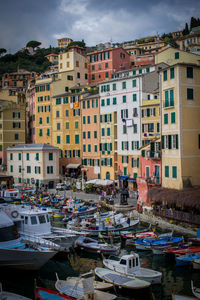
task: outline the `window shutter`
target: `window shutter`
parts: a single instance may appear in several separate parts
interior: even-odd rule
[[[162,136],[161,141],[162,145],[162,149],[165,149],[164,140],[164,136]]]
[[[122,141],[122,150],[124,150],[124,143]]]
[[[112,166],[112,158],[110,158],[110,166]]]
[[[139,158],[137,158],[137,168],[139,168]]]
[[[110,143],[110,151],[112,151],[112,143]]]
[[[121,110],[121,119],[123,119],[123,110]]]
[[[172,140],[171,135],[168,135],[168,136],[169,149],[173,148],[172,147]]]
[[[179,149],[178,142],[178,135],[176,135],[176,149]]]

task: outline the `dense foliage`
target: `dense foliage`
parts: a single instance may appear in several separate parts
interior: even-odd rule
[[[26,69],[28,71],[34,71],[39,73],[44,71],[47,70],[50,65],[50,63],[46,57],[45,56],[51,53],[58,53],[58,48],[54,48],[50,47],[46,49],[44,48],[37,48],[34,53],[35,54],[31,54],[27,51],[29,50],[18,51],[17,53],[13,54],[7,54],[1,57],[0,58],[0,73],[11,72],[16,72],[18,68],[22,69]]]

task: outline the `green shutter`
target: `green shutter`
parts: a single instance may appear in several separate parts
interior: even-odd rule
[[[176,121],[175,112],[172,112],[171,115],[171,122],[172,124],[176,123]]]
[[[172,166],[172,178],[177,178],[177,167],[176,166]]]
[[[165,177],[168,178],[169,178],[169,166],[165,166]]]

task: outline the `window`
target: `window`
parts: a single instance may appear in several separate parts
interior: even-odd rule
[[[122,82],[122,89],[126,89],[126,82]]]
[[[165,100],[164,107],[168,107],[169,105],[169,92],[167,91],[165,91]]]
[[[42,129],[39,129],[39,136],[42,136],[43,134],[43,133]]]
[[[128,175],[127,174],[127,167],[124,167],[124,176]]]
[[[167,81],[167,71],[166,69],[163,73],[163,81]]]
[[[10,165],[10,172],[13,172],[13,167],[14,166]]]
[[[103,98],[101,101],[101,106],[105,106],[105,100]]]
[[[97,115],[94,115],[94,123],[97,123]]]
[[[179,59],[179,52],[175,52],[175,59]]]
[[[97,138],[97,131],[94,131],[94,138]]]
[[[187,76],[187,78],[193,78],[193,67],[187,67],[186,71],[187,70],[186,72]]]
[[[13,160],[13,153],[10,153],[10,160]]]
[[[86,152],[86,146],[87,145],[83,144],[83,152]]]
[[[47,174],[53,174],[53,166],[47,166]]]
[[[19,134],[14,134],[14,140],[18,140],[19,138]]]
[[[172,88],[170,91],[170,106],[174,106],[174,91]]]
[[[111,86],[113,87],[113,91],[117,90],[116,89],[116,83],[115,83]]]
[[[97,152],[97,145],[94,145],[94,152]]]
[[[105,74],[105,78],[108,78],[109,77],[109,73],[107,71]]]
[[[60,136],[57,136],[57,144],[60,144],[61,141]]]
[[[86,124],[86,118],[87,117],[83,116],[83,124]]]
[[[88,131],[88,139],[90,139],[91,135],[90,136],[90,131]]]
[[[79,122],[77,121],[75,121],[75,129],[78,129],[79,125]]]
[[[137,101],[137,94],[133,94],[133,101]]]
[[[136,80],[135,78],[132,82],[132,87],[136,87]]]
[[[142,69],[139,69],[139,74],[142,74]]]
[[[90,108],[90,100],[87,100],[87,108]]]
[[[75,144],[79,144],[79,135],[75,135]]]
[[[46,122],[48,125],[49,121],[49,117],[46,118]]]
[[[176,166],[172,166],[172,178],[176,179],[177,177],[177,167]]]
[[[61,98],[56,98],[56,105],[57,105],[61,104]]]
[[[169,178],[169,166],[165,166],[165,178]]]
[[[117,98],[115,96],[113,99],[113,105],[116,105],[117,103]]]
[[[66,129],[69,129],[69,122],[66,122]]]
[[[187,88],[187,100],[193,100],[194,99],[193,90],[192,88]]]
[[[123,103],[126,103],[126,95],[123,95]]]
[[[21,160],[21,153],[19,153],[18,156],[18,160]]]
[[[105,128],[102,128],[101,132],[102,130],[102,136],[105,136]]]
[[[171,122],[172,124],[176,123],[176,121],[175,112],[172,112],[171,115]]]
[[[26,153],[26,160],[29,160],[29,153]]]
[[[110,136],[110,128],[108,126],[107,131],[107,136]]]
[[[90,116],[87,116],[87,123],[90,124]]]
[[[88,152],[91,152],[91,146],[92,145],[88,144]]]
[[[57,130],[60,130],[60,123],[57,123]]]
[[[148,66],[146,69],[147,74],[149,71],[150,73],[150,68]]]
[[[107,100],[107,105],[110,105],[110,98],[107,98],[106,102]]]
[[[21,173],[21,166],[19,166],[19,173]]]
[[[49,159],[50,161],[53,160],[53,153],[49,153]]]
[[[70,135],[66,135],[66,144],[70,144]]]
[[[56,111],[56,117],[58,118],[60,114],[59,115],[59,111]]]
[[[27,173],[31,173],[31,166],[27,166]]]
[[[86,137],[86,132],[84,130],[83,135],[83,139],[87,138]]]
[[[36,153],[36,158],[35,158],[38,162],[39,158],[39,153]]]
[[[170,79],[174,79],[174,68],[170,68]]]
[[[127,133],[127,129],[126,125],[123,125],[123,134],[126,134]]]
[[[164,114],[164,124],[168,124],[168,114]]]

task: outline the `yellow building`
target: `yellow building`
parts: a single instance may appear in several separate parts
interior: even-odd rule
[[[23,98],[23,102],[19,100],[19,104],[17,101],[10,101],[2,99],[1,100],[1,95],[0,97],[0,165],[6,165],[6,153],[5,151],[8,147],[23,143],[25,143],[25,98]],[[16,98],[17,100],[17,95]]]
[[[115,112],[105,113],[106,109],[101,109],[100,122],[101,140],[100,144],[101,158],[101,179],[107,179],[116,180],[118,174],[117,153],[116,154],[117,147],[117,112]]]
[[[171,66],[172,65],[179,63],[190,63],[199,64],[200,62],[200,55],[180,50],[176,48],[170,47],[168,47],[168,48],[156,54],[155,55],[155,64],[164,63],[165,63]]]
[[[142,146],[146,145],[147,144],[154,138],[160,136],[160,99],[158,91],[154,93],[143,93],[143,98],[141,108],[141,114],[142,120],[141,118],[142,130],[142,137],[141,135],[142,141]]]
[[[69,44],[73,41],[71,38],[65,37],[66,38],[62,38],[57,40],[58,42],[58,48],[67,48]]]
[[[49,54],[45,56],[49,61],[50,63],[55,64],[57,65],[58,63],[58,54],[52,53],[50,54]]]
[[[48,73],[42,75],[36,79],[35,88],[35,100],[36,98],[35,107],[35,142],[38,144],[43,143],[47,144],[51,144],[52,142],[52,82],[56,80],[58,76],[57,73],[53,72],[52,73]]]
[[[161,97],[162,109],[162,162],[162,186],[168,188],[181,189],[191,185],[193,186],[200,185],[200,174],[199,170],[200,162],[200,104],[199,100],[200,88],[200,66],[189,64],[177,64],[163,70],[161,73],[161,89],[162,93]]]
[[[75,72],[74,76],[75,76],[74,80],[76,79],[81,85],[86,83],[84,82],[87,81],[88,77],[88,62],[86,57],[82,55],[83,48],[82,48],[78,46],[73,46],[75,47],[70,47],[68,51],[64,53],[60,53],[59,56],[59,72],[75,71],[73,72]]]

